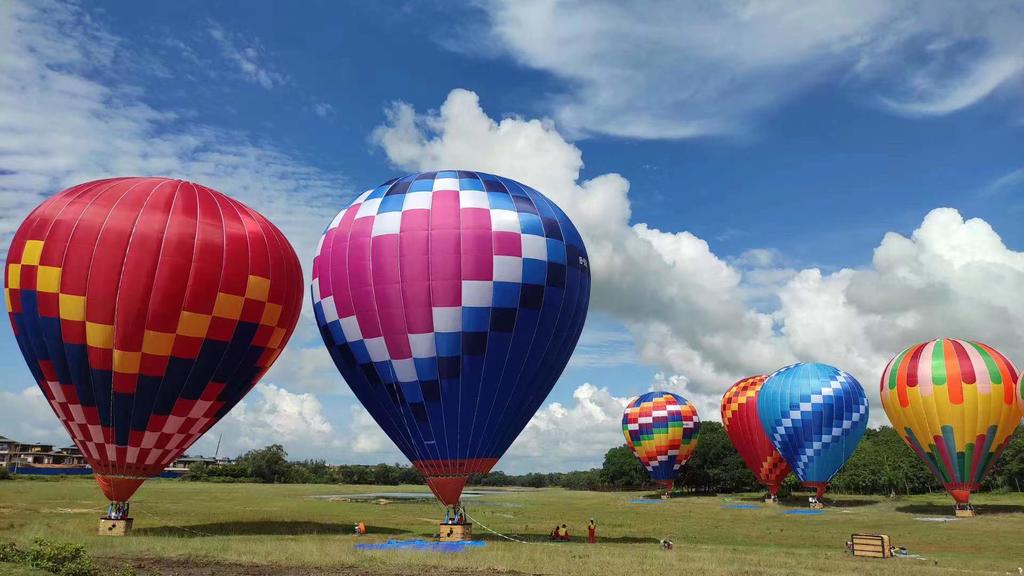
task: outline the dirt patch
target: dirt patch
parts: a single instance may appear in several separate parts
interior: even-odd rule
[[[107,558],[97,562],[111,569],[129,564],[134,567],[138,576],[421,576],[424,570],[415,569],[392,571],[371,570],[355,567],[337,567],[323,568],[241,564],[199,560],[156,558]],[[518,576],[522,573],[500,571],[464,571],[445,569],[445,576]]]

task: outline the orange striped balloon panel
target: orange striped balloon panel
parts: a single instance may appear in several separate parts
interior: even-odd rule
[[[85,456],[110,500],[126,500],[144,479],[157,475],[225,414],[255,385],[281,352],[299,317],[302,288],[301,268],[289,242],[266,218],[244,205],[214,190],[193,183],[160,178],[122,178],[89,182],[66,190],[41,203],[21,224],[8,251],[5,295],[9,316],[24,358],[50,405]]]
[[[622,421],[623,431],[627,444],[651,475],[652,480],[659,482],[673,482],[678,470],[689,458],[696,447],[699,433],[699,420],[695,407],[682,397],[668,392],[650,392],[635,399],[625,408]]]
[[[766,375],[757,375],[736,382],[724,394],[721,405],[721,413],[723,425],[734,446],[758,481],[767,487],[772,494],[776,494],[782,482],[790,472],[790,468],[764,431],[758,412],[757,396],[767,377]]]
[[[924,461],[958,502],[966,502],[998,457],[1021,419],[1021,412],[1017,404],[1018,372],[1010,361],[996,350],[982,343],[955,339],[938,339],[909,347],[891,360],[881,379],[880,393],[883,406],[893,426],[905,441]]]

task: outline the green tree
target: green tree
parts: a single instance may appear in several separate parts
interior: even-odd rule
[[[290,464],[287,459],[287,453],[282,445],[276,444],[259,449],[250,451],[240,456],[235,463],[249,470],[247,475],[265,483],[286,482],[288,477]]]
[[[612,449],[605,453],[604,461],[599,475],[602,483],[607,486],[618,488],[640,488],[652,486],[648,473],[626,444]]]

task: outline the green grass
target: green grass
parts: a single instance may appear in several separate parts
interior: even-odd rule
[[[423,491],[422,487],[224,484],[149,481],[133,499],[134,533],[130,538],[97,537],[97,519],[106,504],[94,483],[83,478],[48,482],[20,480],[0,483],[0,539],[26,544],[36,537],[84,544],[97,558],[176,558],[184,564],[217,561],[303,567],[354,567],[361,571],[423,573],[427,567],[461,570],[511,571],[568,576],[602,574],[832,574],[836,575],[1014,573],[1024,560],[1024,495],[979,495],[980,517],[945,523],[923,522],[915,517],[952,515],[952,501],[940,494],[894,500],[856,496],[838,496],[823,516],[784,516],[783,511],[802,506],[762,506],[753,496],[687,497],[656,504],[630,504],[644,493],[571,492],[558,489],[530,490],[486,495],[469,503],[469,513],[476,518],[475,534],[489,540],[486,548],[458,554],[356,551],[353,543],[394,538],[425,538],[437,532],[438,505],[426,502],[397,502],[385,505],[315,499],[310,496],[387,491]],[[848,557],[843,545],[852,532],[888,533],[894,543],[926,559],[867,560]],[[576,542],[556,544],[546,543],[546,535],[556,523],[568,523]],[[599,544],[591,547],[580,540],[590,516],[598,521]],[[479,523],[535,542],[523,544],[500,540],[483,530]],[[351,534],[353,522],[365,521],[370,533],[359,538]],[[670,537],[677,545],[672,552],[660,551],[657,540]],[[729,502],[761,505],[753,510],[722,508]]]

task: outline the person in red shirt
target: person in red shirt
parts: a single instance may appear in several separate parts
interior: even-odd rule
[[[588,533],[587,542],[591,544],[596,543],[596,524],[593,518],[590,518],[588,526]]]

